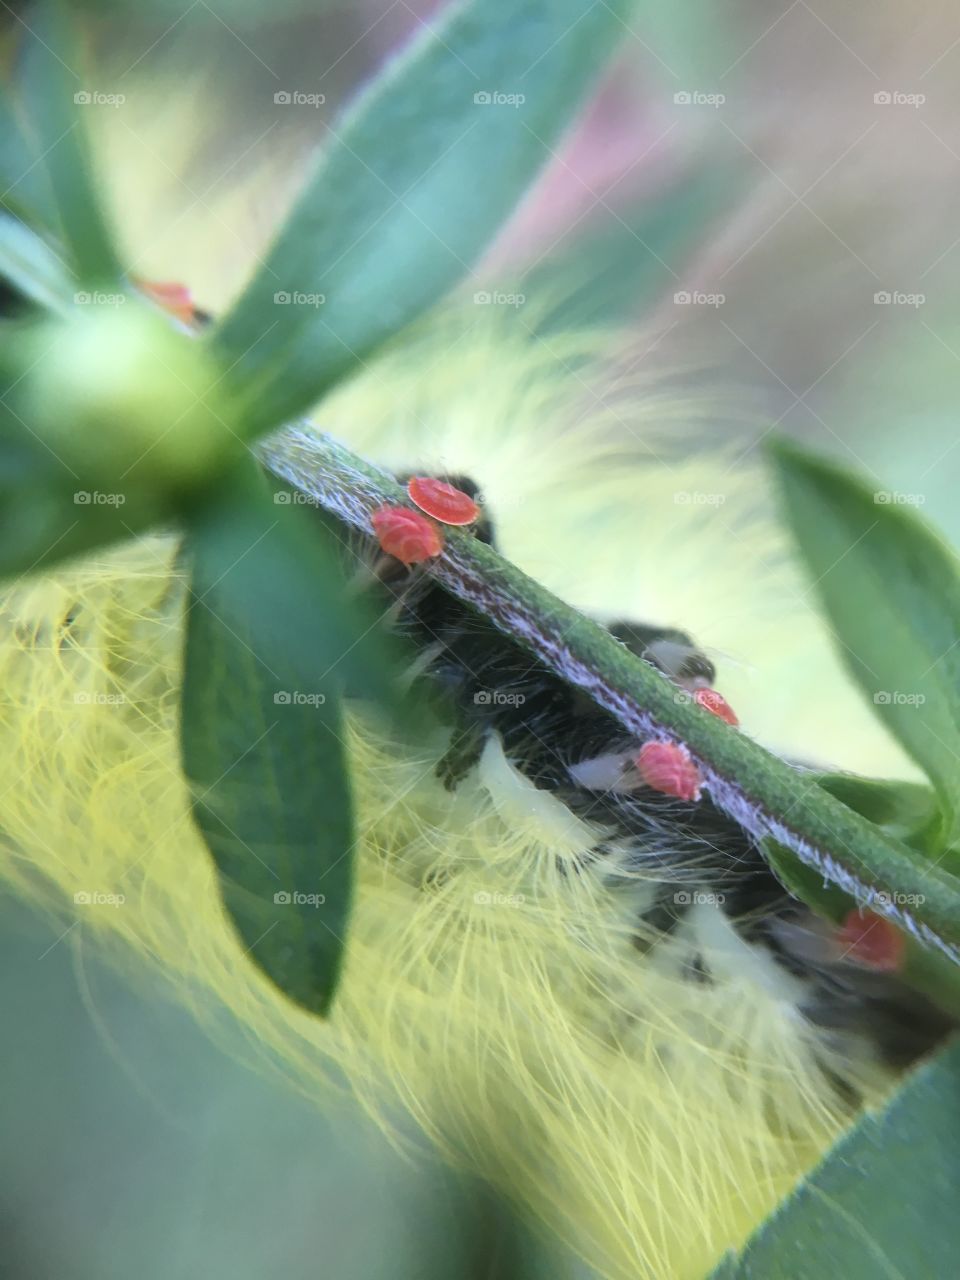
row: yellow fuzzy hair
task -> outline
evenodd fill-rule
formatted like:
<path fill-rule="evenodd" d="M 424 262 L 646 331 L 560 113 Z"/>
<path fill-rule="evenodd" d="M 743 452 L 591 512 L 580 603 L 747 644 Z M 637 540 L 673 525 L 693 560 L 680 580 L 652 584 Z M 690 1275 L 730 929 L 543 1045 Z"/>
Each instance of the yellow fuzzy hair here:
<path fill-rule="evenodd" d="M 495 746 L 453 795 L 430 780 L 434 759 L 413 759 L 354 712 L 347 725 L 360 817 L 358 886 L 341 990 L 328 1023 L 310 1018 L 282 998 L 247 959 L 221 910 L 211 864 L 191 824 L 178 766 L 176 729 L 184 584 L 173 571 L 173 538 L 156 536 L 12 587 L 3 595 L 1 750 L 6 784 L 0 806 L 5 875 L 16 891 L 61 915 L 74 943 L 95 946 L 120 964 L 144 958 L 166 974 L 175 992 L 211 1030 L 228 1015 L 248 1029 L 252 1059 L 280 1070 L 318 1101 L 342 1075 L 379 1117 L 402 1104 L 453 1159 L 469 1162 L 507 1190 L 610 1280 L 702 1276 L 725 1248 L 740 1243 L 845 1123 L 814 1054 L 817 1032 L 795 1012 L 791 979 L 746 952 L 718 910 L 694 909 L 716 981 L 703 985 L 681 977 L 689 946 L 681 935 L 643 956 L 631 938 L 643 880 L 609 889 L 610 866 L 564 875 L 562 861 L 590 844 L 590 835 L 551 799 L 530 789 Z M 746 731 L 802 756 L 823 757 L 825 724 L 845 723 L 849 746 L 835 762 L 870 772 L 904 772 L 893 747 L 881 739 L 841 677 L 789 564 L 758 471 L 718 454 L 680 457 L 678 405 L 638 385 L 618 389 L 615 416 L 603 410 L 600 375 L 564 372 L 580 347 L 572 337 L 524 343 L 519 322 L 468 306 L 386 355 L 324 405 L 324 426 L 370 457 L 397 466 L 470 472 L 488 497 L 505 554 L 558 593 L 594 613 L 682 625 L 719 658 L 719 685 L 741 713 Z M 836 1072 L 872 1092 L 886 1088 L 882 1071 L 835 1062 Z M 123 905 L 74 906 L 74 894 L 124 894 Z M 676 497 L 723 493 L 721 506 Z"/>

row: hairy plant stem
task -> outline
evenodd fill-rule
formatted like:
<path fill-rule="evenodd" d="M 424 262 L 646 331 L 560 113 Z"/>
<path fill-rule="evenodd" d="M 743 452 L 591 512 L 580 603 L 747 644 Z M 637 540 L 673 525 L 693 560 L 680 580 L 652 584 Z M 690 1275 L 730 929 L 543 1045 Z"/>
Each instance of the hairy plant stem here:
<path fill-rule="evenodd" d="M 897 842 L 818 786 L 812 778 L 795 769 L 691 701 L 679 696 L 675 686 L 616 641 L 605 629 L 567 605 L 470 534 L 447 528 L 444 553 L 422 566 L 444 588 L 482 613 L 502 632 L 525 647 L 559 677 L 587 693 L 640 741 L 655 739 L 684 745 L 697 765 L 712 801 L 758 841 L 770 836 L 847 893 L 960 964 L 960 881 Z M 405 492 L 389 474 L 368 463 L 311 426 L 289 427 L 261 442 L 256 452 L 271 472 L 337 518 L 369 534 L 371 514 L 383 505 L 410 505 Z"/>

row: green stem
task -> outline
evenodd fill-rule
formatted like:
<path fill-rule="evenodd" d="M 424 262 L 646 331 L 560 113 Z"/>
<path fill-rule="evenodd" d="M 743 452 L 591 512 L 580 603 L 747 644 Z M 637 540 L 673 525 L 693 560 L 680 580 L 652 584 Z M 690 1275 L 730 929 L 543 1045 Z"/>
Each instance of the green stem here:
<path fill-rule="evenodd" d="M 770 836 L 851 895 L 960 964 L 960 882 L 932 864 L 918 863 L 917 855 L 821 789 L 816 783 L 688 699 L 678 699 L 676 687 L 619 643 L 604 628 L 574 610 L 468 533 L 447 529 L 444 553 L 423 568 L 450 592 L 480 610 L 503 633 L 524 646 L 559 677 L 585 691 L 639 740 L 654 738 L 685 745 L 696 763 L 712 801 L 759 841 Z M 409 504 L 405 492 L 390 475 L 360 459 L 332 439 L 307 426 L 288 428 L 259 445 L 259 455 L 272 472 L 339 518 L 369 534 L 371 513 L 383 505 Z"/>

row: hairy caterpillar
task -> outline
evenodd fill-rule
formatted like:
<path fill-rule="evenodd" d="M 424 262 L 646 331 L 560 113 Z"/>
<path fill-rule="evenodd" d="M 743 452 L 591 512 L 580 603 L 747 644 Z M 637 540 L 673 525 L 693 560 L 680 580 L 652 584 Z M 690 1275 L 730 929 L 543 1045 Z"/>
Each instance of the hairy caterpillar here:
<path fill-rule="evenodd" d="M 905 1066 L 937 1044 L 951 1024 L 938 1009 L 891 974 L 872 971 L 844 941 L 784 890 L 756 847 L 736 823 L 705 800 L 678 801 L 642 777 L 636 762 L 638 749 L 611 715 L 533 661 L 529 654 L 427 578 L 389 558 L 378 574 L 390 592 L 398 625 L 413 637 L 424 656 L 425 676 L 454 696 L 459 715 L 448 751 L 436 769 L 445 786 L 453 790 L 471 769 L 517 774 L 517 790 L 528 784 L 530 808 L 549 796 L 594 831 L 594 844 L 560 865 L 565 875 L 579 874 L 585 862 L 605 864 L 607 874 L 631 884 L 638 905 L 636 947 L 647 950 L 681 937 L 682 964 L 694 982 L 712 983 L 711 945 L 730 926 L 730 940 L 753 949 L 757 965 L 772 963 L 786 992 L 791 976 L 800 980 L 793 993 L 797 1011 L 822 1031 L 823 1067 L 875 1056 L 893 1066 Z M 689 693 L 714 681 L 716 668 L 683 631 L 617 620 L 609 628 L 618 639 Z M 462 476 L 443 478 L 474 498 L 480 493 L 476 483 Z M 495 541 L 491 522 L 487 518 L 473 531 L 486 542 Z M 845 1081 L 842 1067 L 839 1087 L 852 1087 L 856 1074 Z"/>
<path fill-rule="evenodd" d="M 858 1101 L 877 1098 L 894 1078 L 887 1059 L 911 1057 L 938 1034 L 935 1017 L 911 1019 L 897 980 L 831 956 L 829 941 L 795 913 L 735 828 L 710 810 L 584 779 L 582 769 L 633 748 L 599 715 L 486 632 L 482 622 L 395 569 L 365 570 L 371 589 L 394 595 L 400 627 L 420 637 L 424 661 L 416 675 L 448 682 L 465 714 L 466 742 L 437 741 L 416 760 L 356 708 L 348 732 L 362 827 L 358 896 L 341 995 L 328 1025 L 293 1009 L 246 962 L 220 909 L 210 864 L 191 824 L 175 746 L 183 597 L 172 538 L 152 538 L 8 589 L 3 598 L 1 750 L 9 784 L 0 806 L 6 876 L 19 891 L 57 909 L 83 938 L 117 955 L 145 954 L 169 974 L 175 992 L 213 1026 L 227 1009 L 250 1029 L 252 1052 L 313 1094 L 338 1069 L 377 1114 L 399 1098 L 452 1157 L 468 1161 L 519 1198 L 609 1277 L 701 1276 L 724 1248 L 741 1240 L 847 1121 Z M 779 723 L 793 636 L 809 647 L 813 625 L 792 609 L 785 629 L 759 610 L 751 541 L 743 539 L 735 584 L 684 561 L 696 541 L 696 513 L 671 503 L 675 490 L 707 488 L 716 458 L 642 472 L 598 444 L 595 431 L 557 430 L 571 391 L 547 362 L 473 323 L 465 326 L 456 370 L 445 364 L 428 384 L 407 351 L 337 397 L 330 412 L 360 447 L 394 465 L 475 474 L 494 516 L 479 535 L 501 537 L 507 552 L 589 610 L 607 617 L 674 617 L 724 651 L 749 617 L 755 634 L 777 635 L 759 699 L 731 668 L 719 678 L 747 725 Z M 630 623 L 616 628 L 675 680 L 713 680 L 714 664 L 679 631 Z M 123 892 L 124 910 L 73 905 L 74 894 Z M 861 768 L 878 749 L 873 737 L 849 753 Z M 794 748 L 810 756 L 813 731 Z M 654 541 L 671 515 L 670 540 Z"/>

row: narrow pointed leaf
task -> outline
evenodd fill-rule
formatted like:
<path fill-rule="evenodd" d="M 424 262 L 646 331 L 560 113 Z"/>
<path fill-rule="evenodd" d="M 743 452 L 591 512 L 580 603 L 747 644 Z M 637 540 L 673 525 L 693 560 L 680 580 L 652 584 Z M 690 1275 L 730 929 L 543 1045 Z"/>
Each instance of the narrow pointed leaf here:
<path fill-rule="evenodd" d="M 938 827 L 939 809 L 936 793 L 927 785 L 905 781 L 867 778 L 851 774 L 831 773 L 814 775 L 817 784 L 855 811 L 881 828 L 886 835 L 918 849 L 924 848 L 932 831 Z"/>
<path fill-rule="evenodd" d="M 584 5 L 576 0 L 474 0 L 455 7 L 446 21 L 429 30 L 372 86 L 334 131 L 322 161 L 264 264 L 213 338 L 226 355 L 231 387 L 240 399 L 248 429 L 254 434 L 308 409 L 331 384 L 359 366 L 372 350 L 436 301 L 469 270 L 548 158 L 623 29 L 626 0 Z"/>
<path fill-rule="evenodd" d="M 912 509 L 893 500 L 898 496 L 876 488 L 830 463 L 781 441 L 773 454 L 789 520 L 837 639 L 840 654 L 879 717 L 936 785 L 944 812 L 942 843 L 960 843 L 960 572 L 956 557 Z"/>
<path fill-rule="evenodd" d="M 89 284 L 116 282 L 120 278 L 121 269 L 96 186 L 83 115 L 85 89 L 72 21 L 62 0 L 46 0 L 34 14 L 19 57 L 20 110 L 25 132 L 46 174 L 57 215 L 58 228 L 80 281 Z"/>
<path fill-rule="evenodd" d="M 33 139 L 24 125 L 17 97 L 5 84 L 0 90 L 0 205 L 33 224 L 42 224 L 51 229 L 56 229 L 59 224 L 52 192 L 46 170 Z"/>
<path fill-rule="evenodd" d="M 0 281 L 22 299 L 49 310 L 64 311 L 71 303 L 74 292 L 74 284 L 62 261 L 46 241 L 17 217 L 0 209 Z"/>
<path fill-rule="evenodd" d="M 327 574 L 321 551 L 309 549 L 289 522 L 290 510 L 271 505 L 253 477 L 246 476 L 199 509 L 186 543 L 192 581 L 187 616 L 182 713 L 182 760 L 192 792 L 194 817 L 218 868 L 224 904 L 251 959 L 292 999 L 312 1012 L 325 1013 L 334 994 L 346 932 L 351 895 L 353 830 L 350 791 L 344 755 L 339 680 L 327 668 L 326 657 L 310 660 L 311 641 L 318 651 L 338 602 L 322 594 Z"/>
<path fill-rule="evenodd" d="M 955 1274 L 960 1244 L 960 1217 L 956 1212 L 956 1187 L 960 1178 L 960 1044 L 954 1044 L 910 1076 L 882 1112 L 865 1114 L 754 1236 L 739 1259 L 726 1258 L 713 1273 L 712 1280 L 821 1280 L 827 1276 L 842 1276 L 847 1280 L 877 1280 L 882 1277 L 941 1277 Z"/>

